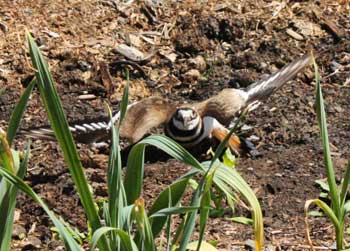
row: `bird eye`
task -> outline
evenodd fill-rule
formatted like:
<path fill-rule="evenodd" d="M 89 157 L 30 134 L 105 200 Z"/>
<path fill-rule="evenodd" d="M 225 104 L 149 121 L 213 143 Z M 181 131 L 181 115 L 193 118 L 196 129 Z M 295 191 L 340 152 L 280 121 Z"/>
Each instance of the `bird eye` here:
<path fill-rule="evenodd" d="M 179 121 L 182 121 L 183 119 L 183 117 L 180 111 L 181 110 L 177 110 L 174 115 L 174 118 Z"/>
<path fill-rule="evenodd" d="M 192 111 L 191 116 L 191 118 L 196 118 L 196 116 L 197 116 L 195 111 Z"/>
<path fill-rule="evenodd" d="M 177 110 L 175 115 L 178 120 L 181 116 L 180 112 L 178 111 L 180 110 Z"/>

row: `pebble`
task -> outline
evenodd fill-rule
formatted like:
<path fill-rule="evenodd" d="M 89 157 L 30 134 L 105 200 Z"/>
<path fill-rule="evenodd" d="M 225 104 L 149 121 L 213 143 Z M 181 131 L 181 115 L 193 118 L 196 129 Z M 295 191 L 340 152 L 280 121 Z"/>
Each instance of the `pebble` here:
<path fill-rule="evenodd" d="M 31 246 L 32 247 L 33 247 L 37 249 L 39 249 L 41 245 L 42 244 L 40 239 L 34 236 L 29 236 L 26 241 L 23 242 L 22 246 L 22 250 L 32 250 Z"/>
<path fill-rule="evenodd" d="M 246 240 L 245 243 L 245 248 L 249 250 L 255 250 L 255 241 L 250 239 L 248 240 Z"/>
<path fill-rule="evenodd" d="M 256 142 L 260 140 L 260 138 L 259 137 L 255 135 L 252 135 L 247 138 L 249 141 Z"/>
<path fill-rule="evenodd" d="M 14 237 L 20 239 L 24 239 L 26 235 L 26 230 L 23 226 L 16 224 L 14 224 L 12 233 L 12 237 Z"/>
<path fill-rule="evenodd" d="M 260 64 L 260 68 L 263 69 L 267 68 L 268 66 L 265 62 L 261 62 Z"/>
<path fill-rule="evenodd" d="M 243 131 L 248 131 L 252 129 L 253 129 L 253 127 L 245 124 L 241 127 L 242 132 Z"/>
<path fill-rule="evenodd" d="M 115 49 L 115 51 L 129 59 L 133 61 L 142 61 L 145 57 L 145 55 L 140 51 L 136 48 L 134 47 L 128 46 L 125 44 L 119 44 Z"/>
<path fill-rule="evenodd" d="M 84 95 L 79 95 L 78 98 L 80 100 L 89 100 L 94 99 L 97 97 L 93 94 L 82 94 Z"/>
<path fill-rule="evenodd" d="M 297 40 L 304 40 L 304 37 L 298 33 L 291 29 L 287 29 L 286 32 L 287 34 Z"/>
<path fill-rule="evenodd" d="M 204 72 L 206 69 L 207 65 L 205 60 L 203 56 L 199 55 L 197 57 L 189 59 L 189 64 L 192 65 L 201 72 Z"/>
<path fill-rule="evenodd" d="M 192 69 L 188 71 L 184 74 L 187 76 L 192 77 L 196 79 L 199 79 L 201 75 L 199 71 L 196 69 Z"/>
<path fill-rule="evenodd" d="M 232 48 L 231 44 L 227 43 L 228 42 L 224 42 L 220 45 L 222 45 L 223 50 L 230 50 Z"/>

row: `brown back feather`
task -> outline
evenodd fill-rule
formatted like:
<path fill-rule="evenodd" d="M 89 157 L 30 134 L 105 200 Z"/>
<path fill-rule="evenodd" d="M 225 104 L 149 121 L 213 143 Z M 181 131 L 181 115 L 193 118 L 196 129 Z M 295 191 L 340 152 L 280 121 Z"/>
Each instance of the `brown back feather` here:
<path fill-rule="evenodd" d="M 194 108 L 197 110 L 201 117 L 210 116 L 216 118 L 221 124 L 228 125 L 232 120 L 241 110 L 245 106 L 245 102 L 240 95 L 238 90 L 234 89 L 224 89 L 216 95 L 204 101 L 199 103 L 193 104 Z"/>
<path fill-rule="evenodd" d="M 134 143 L 140 140 L 151 128 L 156 127 L 165 122 L 169 120 L 171 116 L 176 110 L 176 105 L 171 103 L 167 100 L 163 98 L 159 97 L 152 97 L 143 100 L 137 103 L 128 109 L 125 119 L 123 121 L 121 128 L 121 137 L 127 138 L 129 140 Z"/>

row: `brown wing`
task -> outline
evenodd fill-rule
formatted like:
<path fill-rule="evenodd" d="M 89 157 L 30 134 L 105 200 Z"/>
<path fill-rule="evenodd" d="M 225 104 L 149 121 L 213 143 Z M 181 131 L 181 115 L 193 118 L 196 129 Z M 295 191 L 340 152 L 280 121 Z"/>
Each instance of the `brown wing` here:
<path fill-rule="evenodd" d="M 247 106 L 252 104 L 257 101 L 261 101 L 269 97 L 272 93 L 294 77 L 305 67 L 310 64 L 310 55 L 306 54 L 305 55 L 284 67 L 275 73 L 264 79 L 258 81 L 244 90 L 232 89 L 225 89 L 215 96 L 207 100 L 200 103 L 194 104 L 201 116 L 211 116 L 216 118 L 221 124 L 227 125 L 237 114 L 239 112 Z"/>
<path fill-rule="evenodd" d="M 229 124 L 232 120 L 241 110 L 245 105 L 245 101 L 241 95 L 242 91 L 235 89 L 224 89 L 216 95 L 202 102 L 193 104 L 194 108 L 197 110 L 201 117 L 210 116 L 216 118 L 221 124 L 225 125 Z"/>
<path fill-rule="evenodd" d="M 127 138 L 129 140 L 134 143 L 141 139 L 151 128 L 158 126 L 163 123 L 169 120 L 171 116 L 176 110 L 176 105 L 171 103 L 167 100 L 160 97 L 152 97 L 143 100 L 137 103 L 128 109 L 125 119 L 123 121 L 121 129 L 121 137 Z"/>

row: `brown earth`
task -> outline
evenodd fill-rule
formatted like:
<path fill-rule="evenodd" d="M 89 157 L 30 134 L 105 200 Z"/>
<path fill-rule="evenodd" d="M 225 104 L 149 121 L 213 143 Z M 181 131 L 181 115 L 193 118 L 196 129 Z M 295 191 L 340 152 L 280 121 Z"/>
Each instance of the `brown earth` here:
<path fill-rule="evenodd" d="M 11 113 L 21 93 L 33 76 L 24 35 L 26 29 L 32 33 L 48 61 L 69 121 L 100 118 L 105 115 L 103 102 L 107 101 L 116 106 L 120 100 L 125 80 L 120 62 L 126 59 L 115 51 L 116 46 L 124 43 L 133 45 L 145 54 L 145 60 L 137 62 L 141 69 L 131 66 L 131 99 L 136 100 L 153 95 L 161 95 L 174 100 L 187 101 L 203 100 L 226 87 L 244 87 L 266 74 L 271 73 L 312 48 L 318 53 L 317 60 L 321 72 L 334 160 L 339 179 L 349 157 L 350 123 L 349 99 L 350 39 L 349 5 L 347 1 L 288 1 L 280 3 L 276 1 L 226 1 L 185 1 L 181 3 L 156 1 L 135 1 L 129 5 L 112 1 L 95 0 L 81 1 L 15 1 L 1 0 L 0 5 L 0 123 L 5 129 Z M 238 160 L 237 168 L 255 191 L 262 205 L 265 222 L 266 243 L 274 250 L 309 250 L 305 237 L 304 213 L 303 208 L 306 200 L 318 197 L 321 189 L 315 186 L 315 179 L 325 178 L 322 151 L 315 117 L 313 69 L 310 68 L 286 85 L 249 116 L 245 123 L 249 128 L 241 133 L 248 137 L 254 136 L 256 146 L 264 156 L 256 159 L 244 156 Z M 66 166 L 56 143 L 37 140 L 33 142 L 31 158 L 26 180 L 46 201 L 51 208 L 68 222 L 84 231 L 86 224 L 82 209 Z M 61 250 L 61 245 L 57 239 L 57 234 L 51 230 L 52 224 L 41 208 L 21 193 L 18 198 L 13 250 Z M 232 222 L 230 213 L 220 218 L 211 218 L 208 223 L 206 240 L 217 240 L 219 250 L 244 250 L 245 241 L 253 238 L 251 227 Z M 189 169 L 173 159 L 146 165 L 144 195 L 147 201 L 154 199 L 162 189 Z M 86 172 L 97 196 L 101 198 L 106 195 L 105 177 L 106 155 L 104 151 L 93 150 L 90 146 L 82 145 L 80 151 Z M 334 233 L 329 221 L 322 217 L 310 219 L 312 237 L 316 246 L 325 251 L 334 243 Z M 36 91 L 32 96 L 22 124 L 23 128 L 49 124 Z M 102 80 L 100 68 L 107 64 L 112 75 L 113 83 Z M 249 216 L 249 212 L 238 206 L 234 216 Z M 25 138 L 19 138 L 15 146 L 23 150 Z M 92 99 L 83 99 L 81 95 L 92 94 Z"/>

